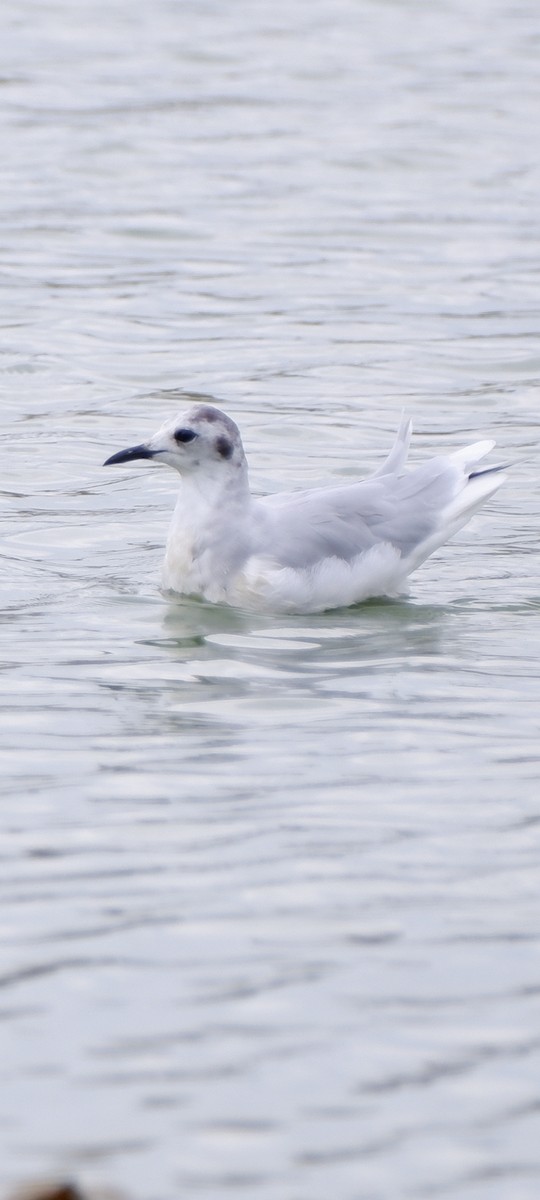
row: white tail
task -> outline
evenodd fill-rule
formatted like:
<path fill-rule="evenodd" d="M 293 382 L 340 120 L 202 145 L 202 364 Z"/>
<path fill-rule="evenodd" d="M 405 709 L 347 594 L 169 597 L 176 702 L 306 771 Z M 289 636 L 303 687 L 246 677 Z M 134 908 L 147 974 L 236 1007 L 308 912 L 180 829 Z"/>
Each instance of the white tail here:
<path fill-rule="evenodd" d="M 427 558 L 436 549 L 461 529 L 478 509 L 496 492 L 507 477 L 502 473 L 505 468 L 501 465 L 474 471 L 477 465 L 493 448 L 496 442 L 489 440 L 484 440 L 468 446 L 449 455 L 445 461 L 449 470 L 453 475 L 453 493 L 450 499 L 441 507 L 436 531 L 414 548 L 406 560 L 406 569 L 407 575 Z"/>

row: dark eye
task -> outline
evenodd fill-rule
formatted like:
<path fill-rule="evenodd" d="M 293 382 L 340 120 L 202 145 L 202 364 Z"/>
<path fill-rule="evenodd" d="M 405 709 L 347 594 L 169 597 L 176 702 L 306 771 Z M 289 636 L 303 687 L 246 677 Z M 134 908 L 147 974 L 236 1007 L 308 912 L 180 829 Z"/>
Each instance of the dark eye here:
<path fill-rule="evenodd" d="M 197 435 L 194 431 L 187 428 L 181 428 L 176 430 L 174 434 L 174 439 L 179 443 L 187 443 L 191 441 L 197 437 Z"/>

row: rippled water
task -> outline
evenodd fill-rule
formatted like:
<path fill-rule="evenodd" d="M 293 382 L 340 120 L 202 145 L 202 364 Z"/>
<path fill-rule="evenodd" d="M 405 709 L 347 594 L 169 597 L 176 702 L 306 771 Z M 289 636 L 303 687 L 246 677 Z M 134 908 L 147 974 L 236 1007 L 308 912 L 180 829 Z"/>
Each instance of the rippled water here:
<path fill-rule="evenodd" d="M 540 595 L 538 528 L 540 172 L 537 150 L 540 14 L 534 0 L 443 0 L 434 7 L 410 0 L 192 1 L 6 0 L 3 8 L 2 303 L 2 765 L 0 1186 L 5 1190 L 38 1173 L 71 1174 L 86 1186 L 114 1185 L 136 1200 L 250 1196 L 250 1200 L 538 1199 L 540 1161 L 537 1131 L 540 1056 L 538 914 Z M 357 476 L 380 464 L 404 405 L 416 421 L 415 458 L 491 433 L 514 466 L 504 492 L 413 577 L 410 599 L 310 617 L 270 619 L 191 602 L 166 605 L 156 586 L 175 480 L 165 471 L 101 471 L 104 457 L 150 433 L 194 392 L 212 397 L 239 419 L 257 491 Z"/>

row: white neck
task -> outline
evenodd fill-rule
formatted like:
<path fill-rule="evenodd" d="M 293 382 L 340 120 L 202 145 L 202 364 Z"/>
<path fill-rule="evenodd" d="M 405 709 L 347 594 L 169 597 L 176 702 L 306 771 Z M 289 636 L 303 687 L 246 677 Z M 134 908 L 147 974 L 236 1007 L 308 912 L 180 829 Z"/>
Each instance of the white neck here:
<path fill-rule="evenodd" d="M 169 531 L 163 575 L 163 585 L 178 592 L 202 595 L 209 599 L 220 600 L 229 574 L 237 565 L 238 548 L 242 541 L 241 532 L 243 524 L 247 523 L 251 502 L 246 461 L 218 473 L 201 468 L 182 477 L 180 491 Z"/>
<path fill-rule="evenodd" d="M 245 503 L 249 495 L 249 485 L 246 460 L 236 465 L 228 467 L 219 473 L 212 469 L 206 470 L 203 466 L 182 476 L 178 504 L 188 503 L 201 513 L 219 509 L 224 501 L 229 504 L 237 498 L 242 498 Z"/>

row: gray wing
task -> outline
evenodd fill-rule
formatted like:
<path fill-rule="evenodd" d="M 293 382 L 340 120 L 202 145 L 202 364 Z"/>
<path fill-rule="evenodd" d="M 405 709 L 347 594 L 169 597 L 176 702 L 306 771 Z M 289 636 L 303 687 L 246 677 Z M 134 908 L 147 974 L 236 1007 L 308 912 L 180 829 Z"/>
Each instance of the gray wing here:
<path fill-rule="evenodd" d="M 379 474 L 356 484 L 312 490 L 260 500 L 259 504 L 264 508 L 268 534 L 267 552 L 283 566 L 302 568 L 310 567 L 325 557 L 332 556 L 348 561 L 381 542 L 390 543 L 405 557 L 416 547 L 435 533 L 442 513 L 454 496 L 459 478 L 464 481 L 463 473 L 449 458 L 436 458 L 405 475 Z"/>

